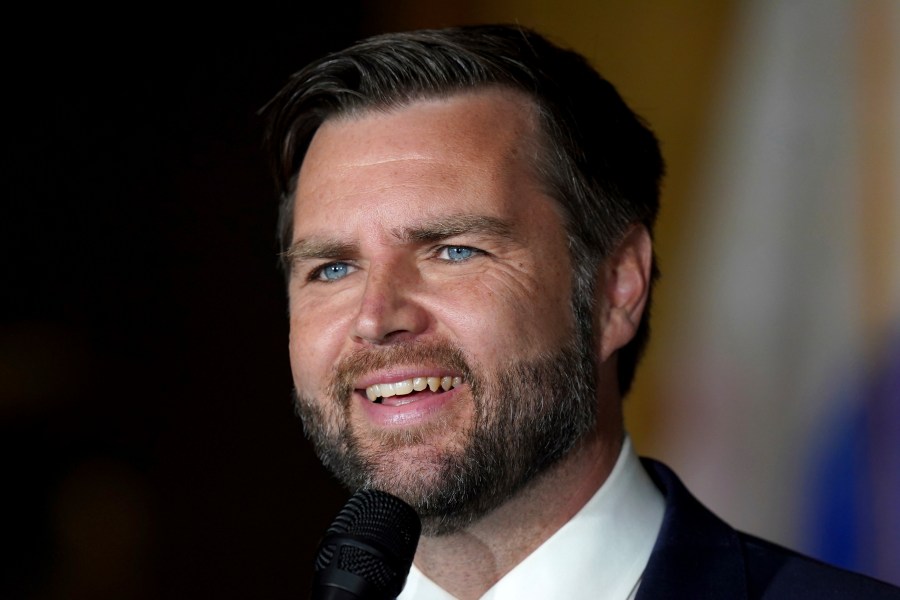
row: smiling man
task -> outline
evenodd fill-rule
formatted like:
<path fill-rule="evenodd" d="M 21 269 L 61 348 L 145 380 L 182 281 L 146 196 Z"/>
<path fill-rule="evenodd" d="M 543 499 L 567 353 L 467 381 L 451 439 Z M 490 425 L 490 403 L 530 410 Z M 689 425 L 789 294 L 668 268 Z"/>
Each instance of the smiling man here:
<path fill-rule="evenodd" d="M 270 141 L 282 194 L 281 232 L 290 306 L 290 351 L 298 411 L 322 461 L 350 488 L 380 488 L 408 501 L 422 517 L 424 533 L 403 598 L 691 598 L 796 597 L 797 590 L 836 592 L 835 597 L 897 597 L 884 585 L 832 569 L 733 530 L 700 506 L 663 465 L 639 462 L 625 434 L 621 406 L 648 334 L 648 310 L 655 271 L 651 240 L 663 165 L 655 137 L 584 59 L 522 28 L 488 26 L 381 36 L 322 59 L 297 74 L 267 108 Z"/>

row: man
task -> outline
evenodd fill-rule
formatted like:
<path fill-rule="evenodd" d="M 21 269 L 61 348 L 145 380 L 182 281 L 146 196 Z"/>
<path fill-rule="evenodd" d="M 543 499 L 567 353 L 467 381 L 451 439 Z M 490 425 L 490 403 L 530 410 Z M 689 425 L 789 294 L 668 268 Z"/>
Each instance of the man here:
<path fill-rule="evenodd" d="M 299 413 L 321 459 L 349 488 L 374 487 L 408 501 L 422 517 L 424 533 L 403 598 L 589 598 L 900 597 L 891 587 L 833 569 L 732 530 L 699 505 L 663 465 L 638 462 L 624 430 L 621 406 L 648 335 L 648 312 L 655 271 L 651 240 L 663 167 L 656 138 L 584 59 L 523 28 L 488 26 L 379 36 L 318 61 L 297 74 L 268 107 L 269 137 L 282 198 L 281 233 L 289 287 L 291 360 Z"/>

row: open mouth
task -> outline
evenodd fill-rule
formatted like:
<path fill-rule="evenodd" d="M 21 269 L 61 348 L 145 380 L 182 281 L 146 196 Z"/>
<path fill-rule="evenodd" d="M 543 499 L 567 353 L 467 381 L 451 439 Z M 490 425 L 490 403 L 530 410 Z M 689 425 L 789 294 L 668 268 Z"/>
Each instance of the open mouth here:
<path fill-rule="evenodd" d="M 396 406 L 402 405 L 414 401 L 420 392 L 429 393 L 443 393 L 462 384 L 461 377 L 446 376 L 442 377 L 430 376 L 423 376 L 396 382 L 375 384 L 367 387 L 365 391 L 367 398 L 372 402 L 378 404 L 386 404 Z"/>

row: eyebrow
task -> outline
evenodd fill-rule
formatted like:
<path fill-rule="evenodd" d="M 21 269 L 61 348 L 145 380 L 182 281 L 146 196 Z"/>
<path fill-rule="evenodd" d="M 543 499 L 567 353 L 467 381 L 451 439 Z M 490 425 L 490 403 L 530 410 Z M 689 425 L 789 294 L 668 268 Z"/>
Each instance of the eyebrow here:
<path fill-rule="evenodd" d="M 406 243 L 423 243 L 440 241 L 454 236 L 466 234 L 488 234 L 507 239 L 512 239 L 512 228 L 509 223 L 499 218 L 482 215 L 457 215 L 449 217 L 443 217 L 432 222 L 427 222 L 420 225 L 395 229 L 391 233 L 399 240 Z"/>
<path fill-rule="evenodd" d="M 287 250 L 282 253 L 282 259 L 288 263 L 305 260 L 320 259 L 332 259 L 345 258 L 356 253 L 358 248 L 356 244 L 327 239 L 313 238 L 301 238 L 293 242 Z"/>
<path fill-rule="evenodd" d="M 512 228 L 509 223 L 499 218 L 482 215 L 456 215 L 413 226 L 393 229 L 390 234 L 403 243 L 424 243 L 435 242 L 459 235 L 468 234 L 486 234 L 512 240 Z M 333 239 L 311 237 L 297 239 L 281 255 L 283 260 L 289 264 L 297 261 L 312 260 L 344 259 L 358 254 L 358 245 Z"/>

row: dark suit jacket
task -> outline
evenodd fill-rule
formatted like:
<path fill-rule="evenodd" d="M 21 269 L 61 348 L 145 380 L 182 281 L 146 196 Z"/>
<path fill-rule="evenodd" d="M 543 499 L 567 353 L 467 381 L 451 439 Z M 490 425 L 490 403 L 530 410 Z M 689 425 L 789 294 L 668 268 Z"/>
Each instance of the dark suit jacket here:
<path fill-rule="evenodd" d="M 655 461 L 644 459 L 644 466 L 665 497 L 666 511 L 661 530 L 640 584 L 636 600 L 671 599 L 699 600 L 704 599 L 750 600 L 755 599 L 845 599 L 900 600 L 900 589 L 867 577 L 842 570 L 733 529 L 709 511 L 694 498 L 670 469 Z"/>

